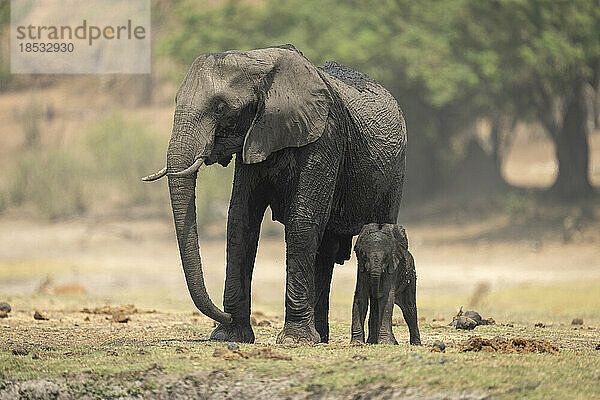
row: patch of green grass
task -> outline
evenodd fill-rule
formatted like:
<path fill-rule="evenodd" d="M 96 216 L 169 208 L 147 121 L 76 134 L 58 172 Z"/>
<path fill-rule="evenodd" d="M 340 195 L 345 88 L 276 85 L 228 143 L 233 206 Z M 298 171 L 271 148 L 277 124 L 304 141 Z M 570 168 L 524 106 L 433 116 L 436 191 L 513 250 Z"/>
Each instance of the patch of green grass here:
<path fill-rule="evenodd" d="M 100 377 L 118 377 L 121 373 L 125 391 L 130 395 L 139 394 L 144 387 L 157 388 L 156 381 L 138 385 L 126 384 L 133 375 L 143 380 L 143 373 L 155 364 L 160 364 L 168 374 L 184 374 L 199 370 L 226 370 L 237 379 L 288 379 L 294 382 L 295 390 L 314 390 L 321 387 L 329 391 L 338 391 L 374 385 L 390 385 L 406 388 L 416 388 L 423 393 L 489 393 L 502 398 L 560 398 L 578 396 L 582 398 L 592 398 L 599 396 L 597 355 L 590 351 L 578 352 L 563 350 L 558 354 L 521 354 L 461 353 L 451 347 L 446 354 L 431 353 L 427 347 L 393 346 L 372 345 L 360 347 L 332 345 L 277 347 L 276 351 L 292 356 L 294 361 L 253 359 L 230 361 L 212 357 L 213 349 L 223 344 L 200 342 L 185 343 L 186 354 L 175 353 L 173 345 L 156 344 L 144 347 L 145 353 L 140 355 L 138 347 L 130 345 L 117 345 L 118 340 L 92 349 L 80 345 L 39 352 L 41 359 L 35 360 L 28 356 L 15 357 L 7 351 L 0 351 L 0 376 L 21 379 L 57 376 L 65 372 L 84 371 Z M 114 395 L 112 386 L 105 384 L 100 379 L 84 385 L 80 390 L 91 395 L 109 397 Z M 249 351 L 254 345 L 241 345 L 242 351 Z M 118 354 L 107 352 L 112 347 Z M 428 329 L 424 328 L 424 334 L 431 334 Z"/>
<path fill-rule="evenodd" d="M 532 324 L 547 315 L 552 315 L 554 305 L 563 304 L 565 314 L 580 310 L 584 316 L 595 317 L 599 294 L 594 289 L 599 282 L 591 281 L 541 287 L 510 288 L 490 293 L 484 299 L 484 311 L 505 308 L 504 313 L 517 321 L 519 315 L 529 319 L 511 326 L 500 321 L 495 325 L 477 327 L 475 331 L 462 331 L 440 324 L 431 324 L 430 319 L 420 324 L 423 348 L 407 345 L 408 333 L 406 326 L 395 326 L 394 331 L 400 346 L 371 345 L 348 346 L 350 324 L 335 322 L 330 325 L 332 343 L 312 346 L 274 346 L 274 350 L 292 357 L 292 361 L 253 358 L 231 361 L 213 356 L 214 349 L 225 344 L 202 341 L 213 329 L 212 324 L 194 321 L 189 314 L 135 314 L 127 325 L 106 322 L 103 316 L 93 316 L 87 329 L 81 314 L 57 316 L 46 323 L 30 322 L 35 329 L 18 329 L 19 313 L 5 321 L 16 331 L 1 331 L 27 343 L 43 343 L 47 340 L 51 346 L 35 345 L 28 356 L 14 356 L 6 345 L 0 344 L 0 380 L 60 377 L 63 373 L 82 372 L 94 377 L 95 382 L 79 387 L 80 392 L 99 397 L 143 395 L 145 391 L 158 389 L 166 383 L 155 375 L 146 376 L 146 372 L 157 363 L 168 376 L 177 376 L 204 371 L 225 370 L 232 382 L 284 380 L 290 384 L 292 392 L 349 391 L 373 387 L 389 386 L 422 394 L 485 395 L 503 399 L 538 398 L 596 398 L 600 396 L 598 356 L 595 346 L 600 340 L 598 327 L 586 321 L 584 329 L 573 330 L 569 324 L 551 324 L 546 328 L 537 328 Z M 558 354 L 515 354 L 459 352 L 459 345 L 474 333 L 489 338 L 496 336 L 546 339 L 560 347 Z M 278 321 L 267 327 L 255 327 L 256 341 L 272 343 L 283 322 Z M 428 345 L 441 338 L 447 345 L 447 353 L 431 353 Z M 240 344 L 241 350 L 247 352 L 260 345 Z M 73 321 L 79 323 L 77 334 L 72 334 Z M 22 327 L 29 327 L 27 319 L 21 319 Z M 121 383 L 117 389 L 106 381 Z M 39 359 L 31 358 L 33 351 L 39 355 Z M 440 308 L 431 308 L 432 313 L 439 313 Z M 62 325 L 58 322 L 59 318 L 66 318 Z M 545 296 L 546 302 L 535 301 Z"/>

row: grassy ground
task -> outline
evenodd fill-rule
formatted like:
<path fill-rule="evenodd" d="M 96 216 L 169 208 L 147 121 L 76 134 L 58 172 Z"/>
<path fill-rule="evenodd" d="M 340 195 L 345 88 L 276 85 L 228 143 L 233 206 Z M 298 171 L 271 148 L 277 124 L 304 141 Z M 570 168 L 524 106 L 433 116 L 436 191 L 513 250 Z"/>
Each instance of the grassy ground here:
<path fill-rule="evenodd" d="M 86 296 L 57 296 L 11 297 L 13 308 L 9 318 L 0 321 L 0 395 L 8 398 L 15 393 L 51 393 L 56 390 L 74 397 L 85 395 L 98 398 L 135 397 L 169 397 L 177 393 L 192 398 L 200 395 L 229 396 L 234 399 L 243 387 L 248 398 L 260 397 L 321 398 L 351 397 L 361 393 L 367 398 L 384 398 L 389 395 L 423 398 L 594 398 L 600 397 L 600 350 L 594 350 L 600 342 L 600 281 L 543 286 L 528 286 L 494 291 L 484 296 L 480 310 L 485 317 L 492 316 L 498 321 L 495 325 L 478 327 L 472 332 L 458 331 L 447 325 L 452 316 L 439 320 L 445 308 L 437 309 L 432 298 L 423 297 L 423 319 L 420 324 L 424 347 L 407 346 L 408 332 L 396 311 L 395 333 L 401 345 L 397 346 L 349 346 L 349 323 L 337 322 L 332 323 L 332 339 L 330 344 L 289 346 L 275 345 L 274 340 L 283 323 L 280 316 L 256 314 L 256 321 L 269 321 L 270 326 L 255 326 L 257 345 L 239 345 L 242 352 L 250 353 L 255 348 L 269 348 L 292 359 L 263 359 L 259 354 L 238 360 L 229 360 L 227 355 L 213 356 L 215 350 L 226 345 L 205 341 L 213 327 L 211 322 L 195 313 L 142 310 L 127 313 L 131 320 L 126 323 L 113 322 L 111 314 L 89 314 L 80 310 L 103 304 L 101 300 Z M 545 339 L 559 347 L 558 354 L 511 354 L 480 352 L 461 352 L 459 346 L 471 336 Z M 434 340 L 443 340 L 447 346 L 446 353 L 430 352 Z M 38 322 L 32 318 L 35 307 L 41 308 L 50 320 Z M 584 326 L 571 326 L 572 316 L 584 317 Z M 458 305 L 461 300 L 459 296 L 445 300 Z M 27 355 L 14 355 L 13 350 L 25 350 Z M 542 321 L 546 327 L 533 326 Z"/>

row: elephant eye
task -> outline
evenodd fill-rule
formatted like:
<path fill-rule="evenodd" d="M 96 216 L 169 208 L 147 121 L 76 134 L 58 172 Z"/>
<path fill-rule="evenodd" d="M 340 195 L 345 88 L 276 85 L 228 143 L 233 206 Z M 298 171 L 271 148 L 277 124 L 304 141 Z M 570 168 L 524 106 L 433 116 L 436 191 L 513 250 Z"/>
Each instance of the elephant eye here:
<path fill-rule="evenodd" d="M 225 112 L 227 108 L 227 104 L 223 101 L 219 101 L 221 102 L 216 103 L 215 108 L 215 112 L 220 115 L 224 113 Z"/>

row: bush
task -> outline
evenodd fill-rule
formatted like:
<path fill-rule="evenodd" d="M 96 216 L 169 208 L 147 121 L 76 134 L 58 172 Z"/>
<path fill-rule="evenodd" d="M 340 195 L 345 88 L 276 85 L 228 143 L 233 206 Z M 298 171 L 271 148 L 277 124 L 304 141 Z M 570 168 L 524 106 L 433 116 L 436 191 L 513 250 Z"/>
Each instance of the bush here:
<path fill-rule="evenodd" d="M 196 198 L 198 227 L 201 230 L 211 223 L 226 220 L 233 179 L 234 165 L 233 160 L 227 168 L 216 165 L 206 168 L 202 168 L 199 172 L 197 184 Z"/>
<path fill-rule="evenodd" d="M 103 189 L 113 187 L 118 193 L 117 197 L 129 204 L 147 204 L 162 198 L 159 191 L 155 186 L 141 183 L 140 178 L 162 166 L 165 162 L 166 143 L 156 134 L 145 128 L 141 123 L 126 121 L 120 113 L 115 113 L 102 120 L 87 133 L 84 140 L 87 150 L 91 155 L 91 177 L 100 183 Z"/>
<path fill-rule="evenodd" d="M 44 152 L 38 151 L 26 151 L 17 162 L 17 166 L 9 192 L 10 202 L 16 205 L 31 204 L 40 216 L 50 219 L 54 219 L 84 212 L 89 205 L 84 192 L 86 177 L 86 168 L 75 152 L 59 149 Z"/>
<path fill-rule="evenodd" d="M 511 191 L 502 199 L 502 205 L 504 212 L 514 219 L 526 215 L 529 210 L 534 206 L 534 200 L 533 196 L 529 193 L 524 194 Z"/>

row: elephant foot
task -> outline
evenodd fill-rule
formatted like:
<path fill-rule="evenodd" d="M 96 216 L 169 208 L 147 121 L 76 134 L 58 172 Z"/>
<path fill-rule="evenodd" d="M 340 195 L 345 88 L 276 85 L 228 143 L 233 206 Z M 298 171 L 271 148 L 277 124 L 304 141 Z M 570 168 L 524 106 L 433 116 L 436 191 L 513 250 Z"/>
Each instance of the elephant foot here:
<path fill-rule="evenodd" d="M 327 322 L 323 323 L 315 322 L 315 327 L 320 337 L 320 342 L 323 343 L 328 343 L 329 341 L 329 326 Z"/>
<path fill-rule="evenodd" d="M 254 343 L 255 339 L 254 333 L 249 323 L 247 324 L 238 324 L 235 323 L 231 324 L 221 324 L 212 332 L 210 336 L 210 340 L 215 341 L 235 342 L 248 343 Z"/>
<path fill-rule="evenodd" d="M 356 338 L 352 337 L 350 343 L 352 345 L 361 345 L 365 343 L 364 338 Z"/>
<path fill-rule="evenodd" d="M 421 346 L 421 342 L 419 337 L 415 337 L 417 338 L 410 338 L 410 345 Z"/>
<path fill-rule="evenodd" d="M 320 335 L 316 330 L 313 324 L 293 322 L 286 322 L 283 329 L 279 334 L 276 341 L 277 344 L 294 344 L 306 342 L 311 343 L 317 343 L 321 341 Z"/>
<path fill-rule="evenodd" d="M 392 334 L 391 336 L 387 335 L 385 336 L 380 336 L 378 339 L 377 344 L 396 345 L 398 345 L 398 343 L 394 336 Z"/>

